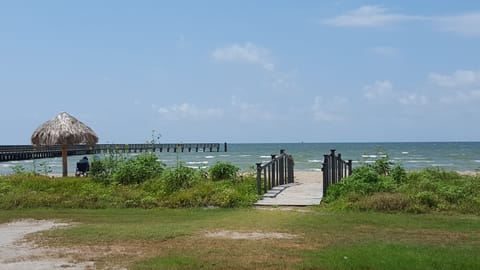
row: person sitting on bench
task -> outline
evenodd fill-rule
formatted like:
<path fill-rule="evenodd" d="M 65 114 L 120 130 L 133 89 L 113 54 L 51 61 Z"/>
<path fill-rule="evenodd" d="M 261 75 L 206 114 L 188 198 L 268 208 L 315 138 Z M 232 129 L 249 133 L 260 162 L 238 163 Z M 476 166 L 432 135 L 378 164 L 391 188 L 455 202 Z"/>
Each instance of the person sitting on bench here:
<path fill-rule="evenodd" d="M 87 157 L 86 156 L 81 159 L 81 160 L 77 162 L 77 165 L 76 176 L 81 176 L 79 175 L 86 176 L 88 171 L 89 171 L 89 161 Z"/>

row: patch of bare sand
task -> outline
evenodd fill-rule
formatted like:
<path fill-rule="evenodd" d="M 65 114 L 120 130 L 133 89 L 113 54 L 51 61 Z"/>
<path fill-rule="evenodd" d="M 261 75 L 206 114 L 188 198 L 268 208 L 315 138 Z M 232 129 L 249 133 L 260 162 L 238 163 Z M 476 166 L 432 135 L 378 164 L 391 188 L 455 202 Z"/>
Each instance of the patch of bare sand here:
<path fill-rule="evenodd" d="M 34 243 L 26 240 L 27 235 L 38 232 L 71 225 L 67 223 L 61 223 L 49 220 L 38 220 L 26 219 L 3 224 L 0 224 L 0 270 L 8 270 L 12 269 L 19 270 L 25 269 L 32 270 L 55 269 L 94 269 L 94 262 L 80 262 L 65 256 L 64 251 L 60 249 L 54 249 L 38 246 Z"/>
<path fill-rule="evenodd" d="M 294 173 L 295 182 L 304 183 L 322 183 L 323 179 L 323 173 L 320 171 L 312 171 L 296 170 Z"/>
<path fill-rule="evenodd" d="M 215 238 L 219 238 L 239 240 L 250 240 L 271 239 L 292 239 L 297 238 L 300 236 L 292 234 L 273 232 L 239 232 L 235 231 L 221 230 L 222 231 L 206 232 L 205 235 L 206 237 Z"/>

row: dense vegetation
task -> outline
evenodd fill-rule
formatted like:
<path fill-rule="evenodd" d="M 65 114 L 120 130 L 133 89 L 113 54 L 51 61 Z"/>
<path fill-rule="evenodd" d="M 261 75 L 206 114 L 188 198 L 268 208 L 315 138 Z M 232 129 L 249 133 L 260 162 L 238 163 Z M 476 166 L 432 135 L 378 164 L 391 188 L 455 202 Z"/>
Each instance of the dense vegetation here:
<path fill-rule="evenodd" d="M 51 178 L 47 176 L 31 173 L 20 172 L 9 176 L 0 177 L 0 209 L 51 207 L 56 208 L 119 208 L 130 207 L 143 208 L 166 207 L 234 207 L 248 206 L 257 200 L 255 179 L 251 176 L 238 176 L 238 168 L 228 163 L 218 163 L 210 167 L 209 171 L 198 170 L 188 167 L 181 163 L 172 168 L 167 168 L 152 154 L 142 154 L 132 158 L 128 158 L 117 155 L 110 156 L 103 160 L 96 159 L 92 162 L 90 177 L 84 178 Z"/>
<path fill-rule="evenodd" d="M 370 210 L 393 212 L 403 212 L 422 213 L 435 211 L 480 214 L 480 177 L 476 175 L 462 175 L 453 171 L 446 171 L 440 168 L 429 168 L 418 171 L 406 172 L 400 165 L 394 166 L 388 161 L 388 157 L 377 160 L 374 164 L 367 164 L 355 169 L 352 175 L 341 182 L 330 187 L 324 200 L 331 208 Z"/>
<path fill-rule="evenodd" d="M 86 178 L 51 178 L 35 173 L 29 173 L 17 167 L 13 175 L 0 177 L 0 209 L 48 207 L 59 208 L 144 208 L 167 207 L 177 208 L 186 207 L 239 207 L 250 206 L 258 199 L 254 176 L 239 175 L 239 168 L 227 162 L 218 162 L 206 170 L 189 168 L 180 162 L 174 167 L 168 168 L 153 154 L 145 153 L 131 159 L 116 152 L 102 160 L 94 159 L 91 165 L 90 176 Z M 351 176 L 343 180 L 338 184 L 330 186 L 322 206 L 331 209 L 369 210 L 387 212 L 425 213 L 430 212 L 450 212 L 480 214 L 480 175 L 462 175 L 453 171 L 448 171 L 438 168 L 429 168 L 419 171 L 406 172 L 401 166 L 394 166 L 389 161 L 387 156 L 371 164 L 366 164 L 356 168 Z M 47 175 L 48 169 L 44 168 L 40 171 Z"/>

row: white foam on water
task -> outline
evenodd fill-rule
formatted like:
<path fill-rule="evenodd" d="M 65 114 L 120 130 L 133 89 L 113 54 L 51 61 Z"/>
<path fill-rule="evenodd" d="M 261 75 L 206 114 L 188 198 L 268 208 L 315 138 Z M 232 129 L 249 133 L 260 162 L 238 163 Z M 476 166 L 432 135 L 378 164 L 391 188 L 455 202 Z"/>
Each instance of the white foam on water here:
<path fill-rule="evenodd" d="M 445 167 L 454 166 L 454 165 L 453 163 L 441 164 L 434 164 L 436 163 L 430 165 L 433 167 Z"/>
<path fill-rule="evenodd" d="M 205 158 L 210 159 L 212 159 L 216 157 L 214 156 L 205 156 Z"/>
<path fill-rule="evenodd" d="M 403 154 L 409 154 L 409 152 L 403 151 L 405 152 L 400 152 Z"/>
<path fill-rule="evenodd" d="M 191 165 L 206 164 L 210 163 L 207 161 L 192 161 L 190 162 L 186 162 L 186 164 Z"/>
<path fill-rule="evenodd" d="M 408 160 L 405 162 L 410 163 L 432 163 L 436 161 L 426 160 Z"/>
<path fill-rule="evenodd" d="M 271 156 L 266 156 L 262 155 L 264 156 L 260 156 L 260 158 L 271 158 Z"/>
<path fill-rule="evenodd" d="M 321 160 L 308 160 L 309 163 L 320 163 L 324 161 Z"/>

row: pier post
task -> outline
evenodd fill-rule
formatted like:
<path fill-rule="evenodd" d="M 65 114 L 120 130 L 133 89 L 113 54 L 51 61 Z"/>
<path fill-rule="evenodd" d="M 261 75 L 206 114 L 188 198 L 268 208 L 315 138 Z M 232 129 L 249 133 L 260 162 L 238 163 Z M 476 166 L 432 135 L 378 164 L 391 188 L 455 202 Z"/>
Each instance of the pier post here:
<path fill-rule="evenodd" d="M 257 169 L 257 189 L 258 195 L 261 195 L 261 181 L 262 169 L 261 167 L 262 163 L 256 163 Z"/>

